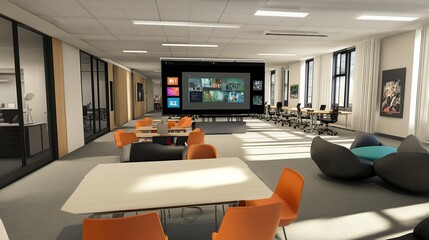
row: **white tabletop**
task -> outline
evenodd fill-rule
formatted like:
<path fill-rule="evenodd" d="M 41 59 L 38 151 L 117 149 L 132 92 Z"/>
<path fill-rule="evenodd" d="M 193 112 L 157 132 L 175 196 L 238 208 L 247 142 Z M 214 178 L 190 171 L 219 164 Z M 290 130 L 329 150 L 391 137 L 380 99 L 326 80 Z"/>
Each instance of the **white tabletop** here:
<path fill-rule="evenodd" d="M 9 240 L 8 235 L 1 219 L 0 220 L 0 239 L 3 240 Z"/>
<path fill-rule="evenodd" d="M 247 166 L 240 158 L 219 158 L 213 159 L 166 161 L 154 162 L 122 163 L 102 164 L 98 165 L 88 173 L 77 188 L 62 207 L 63 211 L 76 214 L 105 213 L 176 207 L 233 202 L 243 200 L 267 198 L 273 195 L 271 191 Z"/>

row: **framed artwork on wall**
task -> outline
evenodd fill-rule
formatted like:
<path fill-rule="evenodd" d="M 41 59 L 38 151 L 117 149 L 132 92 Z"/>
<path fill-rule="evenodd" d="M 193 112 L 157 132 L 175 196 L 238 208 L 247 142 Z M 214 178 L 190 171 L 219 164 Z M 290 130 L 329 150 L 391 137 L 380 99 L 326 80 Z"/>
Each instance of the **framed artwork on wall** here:
<path fill-rule="evenodd" d="M 299 87 L 299 85 L 297 84 L 294 84 L 290 85 L 290 98 L 293 99 L 298 99 Z"/>
<path fill-rule="evenodd" d="M 406 72 L 406 68 L 400 68 L 398 69 L 386 70 L 382 72 L 381 98 L 380 111 L 380 116 L 388 117 L 401 118 L 403 117 L 404 96 L 405 84 Z"/>
<path fill-rule="evenodd" d="M 143 84 L 142 83 L 137 83 L 137 101 L 139 102 L 144 101 L 144 100 Z"/>

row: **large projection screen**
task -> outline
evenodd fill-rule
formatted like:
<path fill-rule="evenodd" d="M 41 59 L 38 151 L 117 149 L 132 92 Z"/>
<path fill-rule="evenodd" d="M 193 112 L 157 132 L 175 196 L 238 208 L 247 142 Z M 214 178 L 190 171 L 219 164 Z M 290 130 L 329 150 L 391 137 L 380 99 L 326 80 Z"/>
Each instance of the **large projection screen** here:
<path fill-rule="evenodd" d="M 205 110 L 246 109 L 250 109 L 250 73 L 238 73 L 194 72 L 182 72 L 183 110 Z"/>
<path fill-rule="evenodd" d="M 224 61 L 208 61 L 166 60 L 162 59 L 161 63 L 162 79 L 161 83 L 162 89 L 162 110 L 164 115 L 188 115 L 203 114 L 212 115 L 259 113 L 264 113 L 264 98 L 265 64 L 263 61 L 259 62 L 238 61 L 234 60 Z"/>

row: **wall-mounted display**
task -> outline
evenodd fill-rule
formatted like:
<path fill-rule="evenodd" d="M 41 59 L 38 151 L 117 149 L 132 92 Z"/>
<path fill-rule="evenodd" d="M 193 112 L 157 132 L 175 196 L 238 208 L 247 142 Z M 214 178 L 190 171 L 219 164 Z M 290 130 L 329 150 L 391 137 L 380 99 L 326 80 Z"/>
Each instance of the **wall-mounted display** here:
<path fill-rule="evenodd" d="M 180 88 L 178 87 L 167 87 L 167 96 L 180 96 Z"/>
<path fill-rule="evenodd" d="M 180 108 L 180 98 L 176 98 L 177 97 L 173 98 L 167 98 L 167 108 Z"/>
<path fill-rule="evenodd" d="M 380 112 L 380 116 L 399 118 L 403 118 L 404 93 L 405 88 L 406 68 L 400 68 L 398 69 L 386 70 L 382 72 L 381 101 Z"/>
<path fill-rule="evenodd" d="M 167 85 L 171 85 L 175 86 L 173 85 L 178 85 L 178 77 L 167 77 Z"/>
<path fill-rule="evenodd" d="M 263 81 L 259 80 L 254 80 L 253 83 L 253 91 L 262 91 L 263 87 L 263 85 L 262 87 Z"/>
<path fill-rule="evenodd" d="M 290 85 L 290 98 L 293 99 L 298 99 L 299 91 L 299 85 L 297 84 L 292 84 L 294 85 Z"/>
<path fill-rule="evenodd" d="M 260 95 L 254 95 L 253 98 L 252 104 L 255 105 L 262 105 L 263 103 L 262 96 Z"/>

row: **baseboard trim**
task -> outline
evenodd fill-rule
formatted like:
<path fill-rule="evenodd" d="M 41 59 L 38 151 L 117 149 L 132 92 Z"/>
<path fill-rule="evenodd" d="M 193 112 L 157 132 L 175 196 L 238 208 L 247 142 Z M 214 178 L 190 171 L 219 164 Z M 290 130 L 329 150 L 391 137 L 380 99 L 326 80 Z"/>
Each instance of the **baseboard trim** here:
<path fill-rule="evenodd" d="M 393 139 L 402 141 L 404 138 L 402 137 L 395 136 L 383 133 L 375 132 L 374 131 L 374 135 L 385 137 Z"/>

